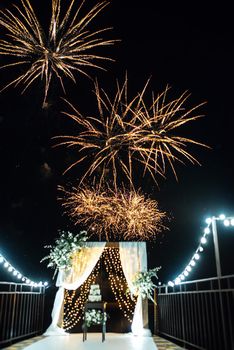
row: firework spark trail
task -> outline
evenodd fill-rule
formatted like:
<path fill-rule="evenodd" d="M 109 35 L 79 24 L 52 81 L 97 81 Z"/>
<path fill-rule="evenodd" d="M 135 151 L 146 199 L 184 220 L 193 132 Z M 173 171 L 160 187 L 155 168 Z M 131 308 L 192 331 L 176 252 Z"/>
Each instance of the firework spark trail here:
<path fill-rule="evenodd" d="M 202 116 L 195 114 L 197 109 L 205 103 L 202 103 L 186 111 L 184 105 L 189 97 L 187 91 L 178 98 L 166 103 L 169 87 L 155 98 L 152 93 L 152 102 L 149 108 L 145 103 L 144 97 L 148 83 L 144 86 L 142 92 L 138 94 L 129 102 L 127 96 L 127 76 L 122 87 L 117 84 L 117 92 L 112 101 L 105 91 L 100 89 L 96 82 L 95 91 L 98 106 L 97 117 L 84 117 L 71 103 L 67 102 L 72 112 L 62 112 L 73 120 L 79 125 L 79 134 L 75 136 L 64 135 L 55 137 L 59 142 L 54 146 L 63 146 L 78 149 L 78 159 L 69 166 L 65 172 L 84 162 L 89 162 L 88 169 L 81 178 L 81 184 L 87 176 L 92 175 L 100 169 L 100 186 L 105 182 L 107 170 L 114 184 L 115 189 L 117 189 L 117 179 L 120 172 L 124 174 L 133 188 L 133 178 L 132 171 L 134 161 L 143 164 L 143 175 L 148 171 L 156 182 L 156 174 L 165 177 L 168 163 L 177 179 L 174 161 L 184 163 L 186 159 L 192 163 L 199 163 L 195 157 L 187 150 L 187 145 L 192 144 L 207 147 L 202 143 L 177 135 L 175 130 L 189 122 L 196 120 Z"/>
<path fill-rule="evenodd" d="M 161 212 L 158 208 L 158 203 L 154 200 L 145 197 L 138 191 L 122 189 L 115 191 L 109 188 L 105 190 L 97 187 L 82 186 L 68 190 L 60 186 L 59 191 L 63 194 L 59 197 L 65 212 L 76 225 L 81 224 L 88 232 L 90 236 L 97 235 L 101 241 L 104 237 L 105 241 L 116 240 L 146 240 L 154 238 L 156 234 L 168 228 L 163 224 L 167 216 L 165 212 Z"/>
<path fill-rule="evenodd" d="M 14 61 L 4 65 L 0 68 L 12 67 L 21 65 L 26 66 L 23 73 L 4 87 L 1 92 L 12 85 L 22 85 L 23 89 L 22 94 L 36 79 L 40 78 L 44 84 L 44 102 L 45 104 L 52 77 L 54 76 L 58 79 L 65 93 L 63 78 L 65 77 L 69 78 L 74 82 L 76 81 L 74 71 L 90 77 L 84 69 L 88 67 L 104 69 L 100 64 L 95 62 L 112 59 L 107 57 L 93 54 L 93 49 L 103 46 L 113 45 L 116 40 L 106 40 L 102 38 L 102 34 L 112 28 L 106 28 L 92 32 L 88 31 L 88 24 L 109 4 L 106 0 L 98 3 L 82 17 L 80 13 L 84 3 L 83 0 L 77 10 L 74 9 L 75 0 L 71 0 L 65 15 L 61 16 L 61 0 L 51 0 L 52 10 L 48 35 L 43 29 L 29 1 L 30 0 L 21 0 L 22 7 L 14 5 L 14 10 L 5 9 L 0 11 L 0 24 L 6 31 L 7 36 L 5 40 L 0 40 L 0 55 L 9 56 Z"/>

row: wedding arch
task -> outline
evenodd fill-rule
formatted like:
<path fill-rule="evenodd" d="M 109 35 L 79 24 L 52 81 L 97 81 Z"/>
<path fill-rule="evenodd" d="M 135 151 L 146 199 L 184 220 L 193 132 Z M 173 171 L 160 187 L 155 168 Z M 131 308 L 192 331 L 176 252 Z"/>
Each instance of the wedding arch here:
<path fill-rule="evenodd" d="M 52 322 L 43 335 L 53 335 L 68 334 L 61 326 L 63 322 L 63 313 L 65 290 L 75 290 L 82 286 L 91 274 L 103 253 L 105 248 L 111 247 L 113 244 L 119 249 L 119 253 L 122 269 L 130 292 L 133 292 L 133 282 L 137 273 L 147 271 L 147 261 L 146 242 L 115 242 L 112 244 L 109 242 L 87 242 L 77 255 L 75 251 L 71 269 L 67 271 L 60 269 L 57 276 L 56 285 L 58 288 L 55 298 L 51 316 L 52 316 Z M 148 305 L 146 300 L 139 294 L 136 301 L 131 328 L 133 335 L 150 336 L 151 332 L 148 328 Z"/>

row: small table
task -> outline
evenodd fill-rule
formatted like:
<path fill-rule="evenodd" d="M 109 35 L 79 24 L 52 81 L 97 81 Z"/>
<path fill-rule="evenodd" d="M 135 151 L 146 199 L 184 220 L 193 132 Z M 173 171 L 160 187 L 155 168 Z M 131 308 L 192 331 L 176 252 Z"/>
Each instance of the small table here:
<path fill-rule="evenodd" d="M 106 322 L 104 316 L 104 314 L 106 310 L 106 305 L 107 303 L 103 301 L 104 302 L 86 302 L 84 310 L 84 316 L 83 333 L 83 341 L 87 340 L 87 326 L 85 320 L 85 315 L 87 310 L 92 309 L 98 309 L 102 311 L 103 315 L 103 320 L 101 325 L 102 327 L 102 342 L 105 341 L 106 326 Z"/>

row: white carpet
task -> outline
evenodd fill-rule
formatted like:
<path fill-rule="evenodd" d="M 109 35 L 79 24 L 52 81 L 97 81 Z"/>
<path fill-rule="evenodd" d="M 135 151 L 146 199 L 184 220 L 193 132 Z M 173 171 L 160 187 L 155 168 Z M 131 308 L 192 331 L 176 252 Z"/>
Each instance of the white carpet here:
<path fill-rule="evenodd" d="M 65 349 L 74 350 L 156 350 L 157 348 L 154 342 L 152 337 L 137 337 L 130 334 L 106 333 L 106 340 L 102 343 L 101 337 L 101 333 L 88 333 L 87 340 L 83 343 L 82 334 L 71 334 L 68 336 L 48 336 L 41 340 L 29 346 L 26 346 L 25 349 L 30 350 L 67 350 Z"/>

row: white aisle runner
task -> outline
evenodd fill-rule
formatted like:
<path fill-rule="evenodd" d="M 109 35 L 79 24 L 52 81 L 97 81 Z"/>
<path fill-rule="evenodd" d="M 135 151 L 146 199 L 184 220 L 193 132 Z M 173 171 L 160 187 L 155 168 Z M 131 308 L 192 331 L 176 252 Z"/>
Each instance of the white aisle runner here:
<path fill-rule="evenodd" d="M 152 337 L 142 337 L 134 336 L 131 334 L 106 333 L 106 339 L 102 344 L 101 337 L 101 333 L 87 333 L 87 339 L 84 343 L 82 339 L 82 334 L 71 334 L 68 336 L 49 336 L 29 346 L 26 346 L 25 349 L 30 350 L 96 350 L 158 350 L 154 342 Z"/>

